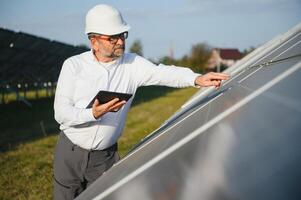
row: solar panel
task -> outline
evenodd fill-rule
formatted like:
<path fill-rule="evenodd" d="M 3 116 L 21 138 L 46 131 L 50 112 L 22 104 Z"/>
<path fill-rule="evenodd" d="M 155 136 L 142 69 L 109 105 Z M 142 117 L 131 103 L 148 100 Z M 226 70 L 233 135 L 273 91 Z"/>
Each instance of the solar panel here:
<path fill-rule="evenodd" d="M 13 92 L 18 94 L 18 91 L 31 90 L 38 90 L 45 87 L 45 82 L 48 88 L 50 82 L 50 88 L 54 88 L 62 65 L 65 59 L 73 55 L 86 51 L 87 49 L 70 45 L 64 44 L 60 42 L 54 41 L 20 32 L 16 32 L 6 29 L 0 28 L 0 90 L 2 97 L 4 100 L 4 95 Z"/>
<path fill-rule="evenodd" d="M 143 141 L 124 158 L 97 180 L 76 199 L 104 199 L 108 200 L 121 199 L 165 199 L 169 200 L 214 199 L 300 199 L 299 187 L 301 180 L 301 156 L 299 147 L 301 124 L 301 93 L 299 88 L 301 77 L 301 23 L 291 30 L 260 47 L 227 71 L 232 74 L 232 78 L 228 81 L 218 90 L 208 89 L 200 91 L 186 105 Z"/>

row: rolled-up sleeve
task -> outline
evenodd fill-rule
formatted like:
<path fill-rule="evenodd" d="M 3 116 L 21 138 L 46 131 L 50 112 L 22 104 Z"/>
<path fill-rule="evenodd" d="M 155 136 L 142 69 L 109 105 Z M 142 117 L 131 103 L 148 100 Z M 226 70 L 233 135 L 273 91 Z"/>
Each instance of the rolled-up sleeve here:
<path fill-rule="evenodd" d="M 75 108 L 73 99 L 75 87 L 75 81 L 76 75 L 73 64 L 70 60 L 66 60 L 63 65 L 61 70 L 57 84 L 54 103 L 54 115 L 55 119 L 59 124 L 67 126 L 72 126 L 81 124 L 96 120 L 93 115 L 92 109 L 79 108 Z"/>

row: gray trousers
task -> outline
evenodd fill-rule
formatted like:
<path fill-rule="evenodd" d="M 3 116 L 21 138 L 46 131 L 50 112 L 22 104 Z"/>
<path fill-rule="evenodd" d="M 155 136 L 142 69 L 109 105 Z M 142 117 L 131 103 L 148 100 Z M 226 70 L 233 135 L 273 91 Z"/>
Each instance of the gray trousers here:
<path fill-rule="evenodd" d="M 119 160 L 119 156 L 117 150 L 117 143 L 114 145 L 104 150 L 90 151 L 79 147 L 73 144 L 67 137 L 62 131 L 59 136 L 58 142 L 55 149 L 54 162 L 54 200 L 69 200 L 73 199 L 77 196 L 99 177 L 115 163 Z"/>

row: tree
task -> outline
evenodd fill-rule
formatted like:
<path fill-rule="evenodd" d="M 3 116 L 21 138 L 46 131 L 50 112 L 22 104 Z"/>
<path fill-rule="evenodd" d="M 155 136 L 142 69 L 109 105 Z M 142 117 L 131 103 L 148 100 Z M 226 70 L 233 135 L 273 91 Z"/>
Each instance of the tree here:
<path fill-rule="evenodd" d="M 162 57 L 159 61 L 159 63 L 162 63 L 166 65 L 175 65 L 176 61 L 176 60 L 173 59 L 168 56 L 166 56 Z"/>
<path fill-rule="evenodd" d="M 192 46 L 190 56 L 189 54 L 189 59 L 191 68 L 195 70 L 196 71 L 200 72 L 204 70 L 205 66 L 206 63 L 210 56 L 210 48 L 207 44 L 203 43 L 199 43 L 197 44 Z"/>
<path fill-rule="evenodd" d="M 135 53 L 141 56 L 143 56 L 142 42 L 141 44 L 140 40 L 136 39 L 138 40 L 135 40 L 129 50 L 131 53 Z"/>
<path fill-rule="evenodd" d="M 161 58 L 160 61 L 161 63 L 169 65 L 173 65 L 187 67 L 191 68 L 194 72 L 196 72 L 200 73 L 204 72 L 205 65 L 206 65 L 208 60 L 210 56 L 211 51 L 211 47 L 208 45 L 204 43 L 200 43 L 193 45 L 190 51 L 190 53 L 189 55 L 185 55 L 180 59 L 173 59 L 167 56 Z"/>
<path fill-rule="evenodd" d="M 250 47 L 246 49 L 245 49 L 241 52 L 242 56 L 243 57 L 250 53 L 257 48 L 254 47 L 252 46 Z"/>

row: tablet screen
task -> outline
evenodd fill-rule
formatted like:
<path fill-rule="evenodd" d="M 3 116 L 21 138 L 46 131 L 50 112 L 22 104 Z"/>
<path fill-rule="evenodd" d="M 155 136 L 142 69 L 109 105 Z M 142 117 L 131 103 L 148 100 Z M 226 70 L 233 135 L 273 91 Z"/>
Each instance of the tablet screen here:
<path fill-rule="evenodd" d="M 132 97 L 132 94 L 126 93 L 122 93 L 106 91 L 100 90 L 97 94 L 91 101 L 87 107 L 88 108 L 92 108 L 92 106 L 96 98 L 97 98 L 100 104 L 103 104 L 108 102 L 114 99 L 115 98 L 119 98 L 120 101 L 124 100 L 127 101 Z"/>

